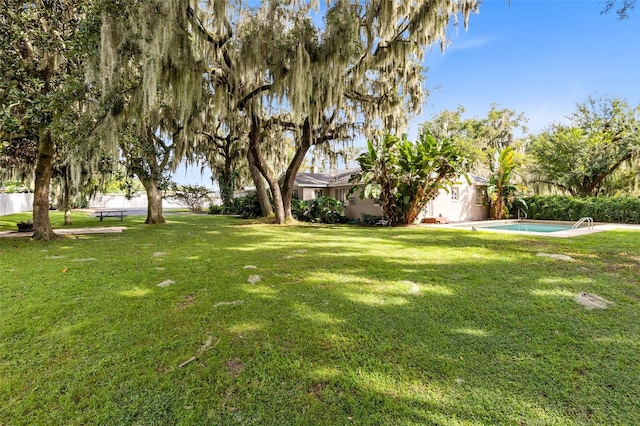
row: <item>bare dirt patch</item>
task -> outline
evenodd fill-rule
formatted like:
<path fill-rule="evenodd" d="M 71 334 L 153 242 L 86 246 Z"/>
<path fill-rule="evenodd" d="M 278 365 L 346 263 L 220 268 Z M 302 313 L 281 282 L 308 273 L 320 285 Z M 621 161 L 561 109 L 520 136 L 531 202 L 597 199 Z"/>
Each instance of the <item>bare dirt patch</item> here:
<path fill-rule="evenodd" d="M 574 262 L 576 260 L 570 256 L 561 254 L 552 254 L 539 252 L 537 255 L 539 257 L 549 257 L 554 259 L 559 260 Z"/>
<path fill-rule="evenodd" d="M 181 310 L 191 306 L 195 303 L 195 296 L 193 295 L 187 295 L 183 297 L 183 302 L 179 303 L 176 307 L 177 309 Z"/>
<path fill-rule="evenodd" d="M 261 281 L 262 280 L 261 276 L 257 275 L 252 275 L 248 277 L 247 282 L 251 284 L 254 284 Z"/>
<path fill-rule="evenodd" d="M 238 359 L 231 359 L 225 363 L 225 365 L 227 369 L 231 376 L 236 377 L 241 373 L 244 368 L 244 363 L 242 362 Z"/>
<path fill-rule="evenodd" d="M 176 283 L 174 282 L 176 281 L 169 279 L 163 281 L 160 283 L 156 285 L 159 287 L 164 288 L 169 286 Z"/>
<path fill-rule="evenodd" d="M 574 300 L 578 303 L 583 306 L 588 310 L 601 309 L 605 309 L 612 305 L 613 303 L 597 295 L 583 292 L 576 296 Z"/>

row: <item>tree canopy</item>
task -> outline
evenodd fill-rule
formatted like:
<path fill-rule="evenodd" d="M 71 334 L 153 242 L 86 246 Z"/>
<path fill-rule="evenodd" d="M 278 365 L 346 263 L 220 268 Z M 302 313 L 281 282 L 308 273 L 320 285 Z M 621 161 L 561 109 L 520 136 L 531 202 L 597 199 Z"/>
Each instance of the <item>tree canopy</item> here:
<path fill-rule="evenodd" d="M 609 183 L 616 173 L 629 169 L 637 170 L 640 153 L 640 107 L 632 108 L 623 100 L 612 98 L 589 98 L 586 102 L 577 104 L 576 111 L 570 115 L 568 124 L 555 123 L 530 141 L 527 151 L 534 161 L 531 167 L 533 182 L 551 185 L 563 189 L 572 195 L 587 196 L 597 195 L 608 192 Z"/>
<path fill-rule="evenodd" d="M 269 185 L 274 200 L 277 223 L 282 223 L 291 216 L 290 204 L 295 176 L 310 149 L 342 141 L 349 143 L 355 133 L 370 133 L 377 128 L 400 129 L 406 124 L 408 114 L 418 111 L 424 98 L 422 61 L 425 48 L 435 43 L 446 44 L 446 26 L 461 13 L 466 24 L 469 14 L 477 7 L 474 0 L 439 0 L 419 3 L 398 1 L 376 2 L 330 1 L 323 10 L 324 24 L 319 26 L 313 18 L 315 2 L 264 2 L 255 8 L 239 2 L 228 8 L 229 14 L 200 20 L 204 31 L 209 32 L 210 23 L 223 20 L 227 38 L 217 38 L 220 43 L 210 43 L 205 59 L 213 102 L 226 129 L 230 132 L 247 128 L 248 155 Z M 282 152 L 281 142 L 287 133 L 296 144 L 291 158 L 285 158 L 286 170 L 282 179 L 269 159 L 271 152 Z"/>
<path fill-rule="evenodd" d="M 184 157 L 193 154 L 191 123 L 196 111 L 195 107 L 203 97 L 203 73 L 205 69 L 201 53 L 197 49 L 202 38 L 211 37 L 210 33 L 202 34 L 199 4 L 184 0 L 151 1 L 147 2 L 103 0 L 98 7 L 101 22 L 99 60 L 91 72 L 102 91 L 100 107 L 97 116 L 97 134 L 110 146 L 119 148 L 129 172 L 136 175 L 145 187 L 148 203 L 146 224 L 164 223 L 161 189 L 167 173 L 178 166 Z M 157 25 L 159 18 L 164 24 Z"/>
<path fill-rule="evenodd" d="M 35 239 L 50 239 L 55 237 L 49 219 L 49 190 L 58 148 L 73 139 L 78 132 L 70 132 L 76 125 L 72 117 L 77 117 L 87 89 L 84 79 L 84 69 L 88 53 L 97 49 L 95 23 L 87 18 L 90 1 L 53 1 L 29 2 L 10 0 L 3 0 L 0 5 L 3 12 L 0 16 L 0 32 L 3 41 L 0 50 L 0 132 L 2 150 L 5 154 L 12 152 L 32 158 L 35 150 L 36 162 L 22 161 L 4 162 L 11 168 L 3 170 L 4 173 L 24 173 L 29 169 L 35 174 L 33 216 Z"/>
<path fill-rule="evenodd" d="M 460 106 L 454 111 L 446 110 L 434 115 L 432 119 L 422 124 L 420 129 L 441 138 L 448 138 L 461 147 L 469 161 L 469 170 L 474 173 L 485 176 L 490 175 L 495 152 L 500 151 L 507 147 L 511 147 L 518 151 L 523 149 L 524 142 L 515 135 L 518 130 L 523 134 L 527 132 L 526 124 L 528 120 L 523 114 L 508 108 L 499 108 L 497 104 L 492 103 L 486 117 L 478 117 L 464 118 L 465 108 Z"/>

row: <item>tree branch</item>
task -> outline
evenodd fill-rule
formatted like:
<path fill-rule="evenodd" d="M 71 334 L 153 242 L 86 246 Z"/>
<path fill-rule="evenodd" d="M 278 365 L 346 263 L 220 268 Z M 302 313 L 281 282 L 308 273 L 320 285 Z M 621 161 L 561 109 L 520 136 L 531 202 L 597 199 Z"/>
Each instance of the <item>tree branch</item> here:
<path fill-rule="evenodd" d="M 227 32 L 224 36 L 217 40 L 211 33 L 209 33 L 202 22 L 199 17 L 196 16 L 195 12 L 191 6 L 188 6 L 186 12 L 187 16 L 191 21 L 191 22 L 201 35 L 204 36 L 205 41 L 209 42 L 216 48 L 220 48 L 230 40 L 233 35 L 233 32 L 229 23 L 225 20 L 225 25 Z"/>
<path fill-rule="evenodd" d="M 630 151 L 623 156 L 606 171 L 599 174 L 595 180 L 590 184 L 588 188 L 590 193 L 594 190 L 600 182 L 617 170 L 624 162 L 632 158 L 632 151 Z"/>
<path fill-rule="evenodd" d="M 252 98 L 258 94 L 271 88 L 271 84 L 269 83 L 270 84 L 265 84 L 254 89 L 244 96 L 237 104 L 237 108 L 240 110 L 244 110 L 245 106 L 246 108 L 246 103 Z"/>
<path fill-rule="evenodd" d="M 298 126 L 294 123 L 289 121 L 287 121 L 279 117 L 272 117 L 263 124 L 263 129 L 265 129 L 269 128 L 274 125 L 278 125 L 288 130 L 292 130 L 293 131 L 298 130 Z"/>
<path fill-rule="evenodd" d="M 575 195 L 575 190 L 572 188 L 568 186 L 559 183 L 546 180 L 542 179 L 535 179 L 534 182 L 547 184 L 551 185 L 556 186 L 567 191 L 572 195 Z"/>

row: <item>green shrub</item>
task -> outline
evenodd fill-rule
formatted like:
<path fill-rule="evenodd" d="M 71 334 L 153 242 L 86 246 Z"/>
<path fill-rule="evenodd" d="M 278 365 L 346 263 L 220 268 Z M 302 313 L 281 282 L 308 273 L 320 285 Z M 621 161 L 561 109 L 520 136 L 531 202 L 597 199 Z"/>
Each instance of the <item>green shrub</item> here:
<path fill-rule="evenodd" d="M 200 212 L 204 210 L 204 205 L 210 202 L 209 190 L 207 187 L 200 185 L 179 185 L 173 184 L 172 186 L 173 194 L 167 196 L 167 198 L 174 199 L 181 203 L 185 204 L 191 212 Z"/>
<path fill-rule="evenodd" d="M 234 199 L 234 204 L 233 213 L 237 214 L 241 216 L 246 219 L 252 218 L 256 218 L 262 216 L 262 212 L 258 198 L 257 194 L 255 193 L 249 195 L 237 198 Z"/>
<path fill-rule="evenodd" d="M 292 197 L 291 204 L 292 215 L 295 219 L 303 221 L 302 217 L 306 208 L 306 202 L 297 198 L 293 198 Z"/>
<path fill-rule="evenodd" d="M 208 208 L 208 214 L 227 214 L 231 213 L 227 207 L 223 205 L 218 205 L 210 204 Z"/>
<path fill-rule="evenodd" d="M 325 196 L 305 201 L 292 199 L 292 213 L 293 217 L 301 221 L 316 223 L 324 223 L 328 224 L 343 223 L 347 223 L 347 219 L 344 213 L 344 208 L 342 202 L 334 198 Z"/>
<path fill-rule="evenodd" d="M 592 217 L 595 222 L 629 223 L 640 224 L 640 198 L 623 198 L 593 197 L 583 198 L 564 196 L 534 196 L 525 198 L 527 206 L 527 215 L 529 219 L 575 221 L 583 217 Z"/>

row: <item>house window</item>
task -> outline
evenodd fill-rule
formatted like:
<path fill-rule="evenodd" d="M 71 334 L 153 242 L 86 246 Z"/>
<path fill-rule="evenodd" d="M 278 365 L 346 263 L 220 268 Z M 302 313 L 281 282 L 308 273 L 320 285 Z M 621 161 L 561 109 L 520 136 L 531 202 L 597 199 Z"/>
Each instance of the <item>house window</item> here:
<path fill-rule="evenodd" d="M 297 189 L 295 190 L 293 190 L 292 194 L 292 198 L 295 199 L 299 199 L 299 193 Z"/>
<path fill-rule="evenodd" d="M 323 190 L 321 189 L 317 189 L 313 192 L 315 193 L 315 198 L 322 197 L 323 195 Z"/>
<path fill-rule="evenodd" d="M 350 197 L 348 201 L 349 205 L 355 205 L 356 203 L 356 198 L 354 197 Z"/>
<path fill-rule="evenodd" d="M 456 202 L 459 201 L 459 188 L 457 187 L 452 187 L 451 190 L 451 200 Z"/>
<path fill-rule="evenodd" d="M 336 191 L 336 197 L 339 201 L 344 202 L 346 202 L 346 198 L 347 192 L 345 189 L 339 189 L 337 190 Z"/>
<path fill-rule="evenodd" d="M 487 195 L 487 193 L 486 188 L 482 187 L 478 188 L 476 188 L 476 202 L 475 200 L 476 205 L 486 205 Z"/>

